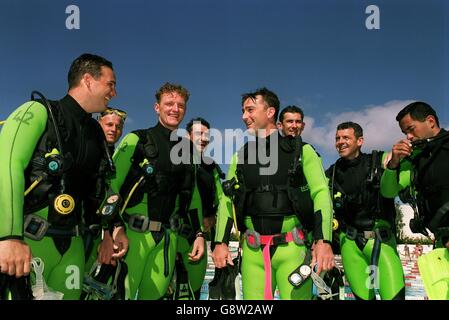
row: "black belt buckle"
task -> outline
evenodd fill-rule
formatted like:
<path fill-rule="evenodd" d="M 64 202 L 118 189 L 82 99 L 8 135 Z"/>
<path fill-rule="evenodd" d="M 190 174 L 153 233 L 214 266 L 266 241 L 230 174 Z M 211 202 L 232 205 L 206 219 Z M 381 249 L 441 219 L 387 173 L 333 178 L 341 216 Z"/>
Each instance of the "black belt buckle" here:
<path fill-rule="evenodd" d="M 147 231 L 149 227 L 149 221 L 148 217 L 137 215 L 130 215 L 128 221 L 128 225 L 131 230 L 143 233 Z"/>
<path fill-rule="evenodd" d="M 351 227 L 347 227 L 346 230 L 346 237 L 351 240 L 355 240 L 357 236 L 357 229 Z"/>
<path fill-rule="evenodd" d="M 281 234 L 273 236 L 272 241 L 272 245 L 276 246 L 278 245 L 287 243 L 286 238 L 286 234 L 284 233 L 282 234 Z"/>
<path fill-rule="evenodd" d="M 25 216 L 24 225 L 24 236 L 32 240 L 39 241 L 44 237 L 47 232 L 49 225 L 48 221 L 43 218 L 33 214 L 29 214 Z"/>

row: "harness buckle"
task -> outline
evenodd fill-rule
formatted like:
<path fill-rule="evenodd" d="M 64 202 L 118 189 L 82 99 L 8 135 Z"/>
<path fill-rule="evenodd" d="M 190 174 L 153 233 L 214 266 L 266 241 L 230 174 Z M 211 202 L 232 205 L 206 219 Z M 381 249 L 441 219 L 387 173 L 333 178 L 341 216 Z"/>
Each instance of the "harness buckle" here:
<path fill-rule="evenodd" d="M 291 232 L 292 232 L 292 235 L 294 243 L 298 245 L 304 245 L 305 243 L 305 238 L 304 231 L 301 229 L 296 228 L 298 227 L 294 227 Z"/>
<path fill-rule="evenodd" d="M 161 231 L 162 227 L 162 222 L 153 220 L 148 220 L 149 222 L 148 226 L 148 230 L 152 232 L 152 231 L 157 232 Z"/>
<path fill-rule="evenodd" d="M 50 225 L 47 220 L 39 216 L 33 214 L 29 214 L 25 216 L 24 225 L 24 236 L 32 240 L 39 241 L 45 236 Z"/>
<path fill-rule="evenodd" d="M 260 248 L 261 245 L 260 240 L 260 235 L 257 231 L 248 229 L 245 231 L 245 235 L 246 241 L 248 246 L 253 249 L 257 249 Z"/>
<path fill-rule="evenodd" d="M 357 229 L 352 227 L 347 226 L 346 229 L 346 237 L 350 240 L 355 240 L 357 236 Z"/>
<path fill-rule="evenodd" d="M 377 231 L 377 230 L 375 231 L 363 231 L 363 237 L 368 240 L 369 239 L 374 239 L 376 237 Z"/>
<path fill-rule="evenodd" d="M 150 222 L 148 217 L 139 215 L 130 215 L 128 221 L 128 226 L 131 230 L 142 233 L 148 231 Z"/>

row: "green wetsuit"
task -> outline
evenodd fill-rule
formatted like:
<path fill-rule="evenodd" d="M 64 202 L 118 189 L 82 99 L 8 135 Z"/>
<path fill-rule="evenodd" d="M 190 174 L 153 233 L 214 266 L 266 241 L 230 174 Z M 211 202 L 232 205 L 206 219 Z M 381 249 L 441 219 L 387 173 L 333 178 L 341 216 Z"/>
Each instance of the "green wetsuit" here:
<path fill-rule="evenodd" d="M 140 232 L 130 228 L 130 224 L 126 222 L 129 241 L 129 249 L 125 259 L 128 266 L 128 274 L 126 284 L 126 296 L 130 299 L 145 299 L 154 300 L 163 297 L 168 287 L 175 263 L 176 252 L 178 237 L 175 231 L 170 227 L 170 217 L 180 209 L 180 196 L 187 179 L 191 179 L 191 165 L 184 164 L 174 165 L 170 159 L 170 152 L 178 141 L 170 141 L 171 131 L 165 128 L 159 122 L 155 127 L 145 130 L 146 135 L 151 129 L 153 136 L 153 142 L 156 146 L 156 150 L 148 151 L 147 145 L 142 145 L 139 137 L 136 133 L 131 133 L 125 136 L 115 153 L 113 158 L 116 166 L 116 176 L 111 182 L 111 188 L 116 192 L 120 191 L 123 199 L 127 199 L 131 189 L 142 174 L 139 170 L 139 165 L 143 159 L 152 156 L 154 174 L 150 177 L 145 179 L 132 196 L 125 212 L 129 216 L 142 216 L 161 224 L 160 231 L 148 231 Z M 189 181 L 188 192 L 191 192 L 192 185 Z"/>
<path fill-rule="evenodd" d="M 301 224 L 290 202 L 283 203 L 276 200 L 271 191 L 262 195 L 260 204 L 255 199 L 249 205 L 251 194 L 246 191 L 245 198 L 245 206 L 242 211 L 243 218 L 237 213 L 237 220 L 243 220 L 239 228 L 257 231 L 260 235 L 272 235 L 289 232 Z M 322 239 L 330 241 L 332 234 L 332 206 L 326 179 L 321 160 L 313 148 L 305 143 L 302 148 L 302 170 L 309 187 L 316 218 L 313 233 L 314 240 Z M 261 185 L 271 185 L 275 188 L 286 184 L 288 173 L 294 158 L 294 149 L 295 139 L 279 136 L 279 141 L 277 145 L 278 157 L 272 161 L 277 161 L 278 167 L 276 173 L 269 175 L 260 175 L 259 170 L 263 166 L 258 163 L 249 165 L 243 152 L 244 148 L 233 157 L 228 173 L 227 179 L 229 180 L 235 177 L 239 180 L 240 187 L 247 190 L 256 188 Z M 307 246 L 290 242 L 271 247 L 270 251 L 272 275 L 271 281 L 272 285 L 271 292 L 278 286 L 281 299 L 312 299 L 312 282 L 310 278 L 299 288 L 295 288 L 288 280 L 288 276 L 305 260 Z M 257 249 L 249 247 L 246 240 L 243 245 L 241 269 L 244 299 L 250 300 L 257 299 L 264 299 L 265 281 L 266 270 L 264 268 L 263 246 Z M 232 224 L 232 201 L 224 195 L 220 200 L 217 223 L 216 242 L 227 242 Z M 278 192 L 278 198 L 286 199 L 285 194 L 280 196 Z M 270 135 L 266 141 L 269 150 Z M 276 208 L 283 208 L 284 212 L 276 211 Z M 253 149 L 248 145 L 249 150 Z M 241 209 L 236 208 L 237 212 Z"/>
<path fill-rule="evenodd" d="M 13 239 L 24 239 L 31 249 L 32 255 L 41 258 L 44 263 L 44 277 L 48 286 L 54 290 L 64 293 L 64 299 L 78 299 L 82 289 L 82 281 L 84 273 L 84 258 L 83 241 L 80 235 L 76 235 L 75 226 L 81 231 L 83 221 L 90 221 L 100 200 L 94 196 L 102 191 L 96 189 L 99 177 L 100 163 L 103 158 L 103 146 L 104 134 L 96 121 L 87 113 L 80 106 L 71 96 L 67 95 L 52 108 L 58 123 L 65 156 L 73 161 L 65 160 L 65 192 L 74 198 L 75 204 L 73 212 L 64 215 L 57 213 L 52 204 L 54 198 L 60 194 L 60 176 L 50 177 L 44 166 L 46 153 L 58 147 L 52 140 L 47 130 L 53 130 L 48 118 L 47 109 L 42 104 L 33 101 L 23 104 L 9 116 L 0 134 L 0 189 L 0 240 Z M 40 241 L 24 238 L 24 215 L 33 214 L 47 220 L 53 229 L 66 230 L 68 234 L 61 237 L 44 236 Z M 38 177 L 43 179 L 25 198 L 24 192 Z"/>
<path fill-rule="evenodd" d="M 340 159 L 325 172 L 330 180 L 331 187 L 334 191 L 334 206 L 336 217 L 341 227 L 339 234 L 340 247 L 343 264 L 346 277 L 356 298 L 367 300 L 375 298 L 374 288 L 378 286 L 381 299 L 405 299 L 404 275 L 402 265 L 396 247 L 394 221 L 396 213 L 393 200 L 382 198 L 379 193 L 380 174 L 372 183 L 366 181 L 371 173 L 372 156 L 361 153 L 356 159 L 350 160 Z M 381 228 L 389 235 L 375 246 L 375 238 L 368 239 L 361 234 L 364 231 L 372 231 Z M 377 266 L 371 266 L 373 255 L 373 250 L 378 258 Z M 377 159 L 379 170 L 385 154 Z"/>
<path fill-rule="evenodd" d="M 381 183 L 382 194 L 386 197 L 392 198 L 408 187 L 412 189 L 407 192 L 413 199 L 420 215 L 415 216 L 415 224 L 409 223 L 414 232 L 425 232 L 423 228 L 427 228 L 435 234 L 435 240 L 434 248 L 444 248 L 449 240 L 449 210 L 444 208 L 449 204 L 449 161 L 449 137 L 446 130 L 442 129 L 431 142 L 415 147 L 411 156 L 404 159 L 400 162 L 400 167 L 396 170 L 386 169 L 382 176 Z M 426 280 L 430 271 L 432 278 L 445 281 L 446 285 L 440 286 L 440 282 L 430 283 L 425 283 L 426 290 L 432 290 L 428 293 L 431 298 L 445 299 L 449 298 L 449 286 L 447 286 L 447 270 L 449 270 L 449 260 L 445 259 L 448 254 L 439 256 L 435 255 L 436 259 L 433 266 L 426 267 Z M 425 258 L 421 263 L 420 268 L 424 267 L 432 258 Z M 442 215 L 436 216 L 439 211 Z"/>

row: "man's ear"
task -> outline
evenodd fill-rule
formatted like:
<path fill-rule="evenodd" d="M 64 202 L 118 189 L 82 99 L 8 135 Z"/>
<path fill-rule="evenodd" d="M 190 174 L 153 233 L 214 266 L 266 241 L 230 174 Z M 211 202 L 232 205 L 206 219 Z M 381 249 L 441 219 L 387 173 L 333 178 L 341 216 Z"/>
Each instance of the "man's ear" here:
<path fill-rule="evenodd" d="M 154 109 L 157 114 L 160 114 L 160 107 L 159 103 L 155 103 L 154 105 Z"/>
<path fill-rule="evenodd" d="M 84 73 L 82 77 L 80 83 L 86 87 L 89 91 L 91 90 L 91 86 L 93 79 L 92 75 L 88 73 Z"/>
<path fill-rule="evenodd" d="M 276 109 L 273 107 L 268 107 L 267 110 L 267 116 L 270 118 L 274 118 L 274 113 L 275 115 Z"/>

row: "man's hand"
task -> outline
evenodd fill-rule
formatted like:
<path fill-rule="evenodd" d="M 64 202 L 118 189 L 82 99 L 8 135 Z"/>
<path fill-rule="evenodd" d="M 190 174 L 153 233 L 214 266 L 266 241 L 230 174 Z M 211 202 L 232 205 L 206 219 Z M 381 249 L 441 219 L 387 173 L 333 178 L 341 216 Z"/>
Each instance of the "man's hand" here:
<path fill-rule="evenodd" d="M 17 278 L 26 275 L 30 274 L 30 265 L 32 257 L 31 250 L 29 246 L 22 240 L 14 239 L 9 239 L 0 241 L 0 272 L 5 273 L 11 276 L 15 275 Z"/>
<path fill-rule="evenodd" d="M 334 257 L 331 245 L 327 243 L 323 242 L 323 240 L 318 240 L 314 245 L 312 249 L 312 265 L 311 263 L 312 269 L 316 263 L 317 265 L 317 274 L 320 274 L 321 271 L 327 271 L 332 269 L 335 265 Z"/>
<path fill-rule="evenodd" d="M 114 228 L 113 234 L 112 236 L 114 244 L 114 251 L 115 253 L 111 256 L 115 259 L 118 259 L 123 257 L 126 253 L 128 249 L 129 243 L 129 241 L 126 235 L 125 229 L 123 226 L 119 226 Z"/>
<path fill-rule="evenodd" d="M 189 253 L 188 252 L 189 260 L 194 262 L 198 261 L 203 257 L 205 249 L 205 241 L 204 237 L 197 237 L 194 242 L 193 246 L 192 251 L 193 252 Z"/>
<path fill-rule="evenodd" d="M 399 167 L 400 161 L 406 157 L 411 155 L 413 149 L 410 141 L 406 139 L 403 139 L 398 142 L 393 146 L 391 158 L 387 165 L 388 170 L 389 169 L 395 169 Z"/>
<path fill-rule="evenodd" d="M 216 245 L 212 254 L 212 258 L 214 262 L 216 268 L 223 268 L 227 266 L 227 264 L 234 265 L 232 259 L 228 246 L 224 243 L 220 243 L 222 244 L 216 244 Z"/>
<path fill-rule="evenodd" d="M 101 242 L 98 249 L 98 257 L 97 259 L 99 263 L 104 264 L 109 264 L 116 265 L 116 261 L 112 257 L 112 256 L 114 252 L 114 245 L 113 240 L 109 231 L 110 230 L 104 230 L 103 240 Z"/>

